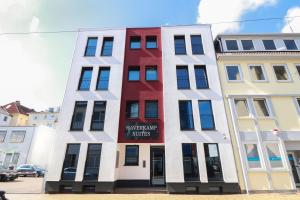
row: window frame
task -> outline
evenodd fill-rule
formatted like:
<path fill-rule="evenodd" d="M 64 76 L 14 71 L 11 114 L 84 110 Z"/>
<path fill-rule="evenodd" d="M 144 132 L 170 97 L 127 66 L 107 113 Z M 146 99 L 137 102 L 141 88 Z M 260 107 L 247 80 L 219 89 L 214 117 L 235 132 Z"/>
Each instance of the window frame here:
<path fill-rule="evenodd" d="M 210 89 L 209 81 L 208 76 L 206 65 L 194 65 L 194 72 L 195 76 L 196 88 L 201 90 L 204 89 Z M 197 67 L 199 70 L 199 68 L 203 68 L 206 76 L 206 81 L 207 87 L 203 87 L 203 88 L 198 87 L 197 80 L 196 71 Z"/>
<path fill-rule="evenodd" d="M 300 101 L 300 95 L 297 97 L 292 98 L 294 99 L 294 103 L 295 103 L 296 110 L 300 118 L 300 102 L 298 104 L 298 98 L 299 100 Z"/>
<path fill-rule="evenodd" d="M 252 100 L 254 112 L 256 117 L 259 118 L 272 118 L 273 116 L 271 108 L 269 104 L 270 104 L 269 99 L 265 97 L 253 97 Z M 254 103 L 255 100 L 264 100 L 265 106 L 269 116 L 259 116 Z"/>
<path fill-rule="evenodd" d="M 159 106 L 158 102 L 160 101 L 157 100 L 145 100 L 145 104 L 144 111 L 145 109 L 144 114 L 144 118 L 147 119 L 158 119 L 159 117 Z M 147 103 L 154 103 L 155 101 L 156 105 L 157 111 L 156 109 L 157 115 L 155 117 L 151 117 L 147 116 Z"/>
<path fill-rule="evenodd" d="M 139 145 L 126 145 L 125 148 L 125 153 L 124 166 L 139 166 Z M 127 158 L 127 148 L 129 147 L 136 147 L 137 149 L 137 162 L 135 163 L 128 163 Z"/>
<path fill-rule="evenodd" d="M 224 42 L 226 46 L 226 50 L 229 51 L 239 51 L 239 49 L 238 40 L 234 39 L 224 39 Z M 237 49 L 229 49 L 228 46 L 227 41 L 235 41 L 236 43 L 236 45 Z"/>
<path fill-rule="evenodd" d="M 190 35 L 191 46 L 192 54 L 193 55 L 204 55 L 205 53 L 204 48 L 202 35 L 200 34 L 194 34 Z M 198 37 L 196 36 L 200 36 L 201 42 L 202 53 L 194 53 L 193 48 L 192 37 Z"/>
<path fill-rule="evenodd" d="M 12 130 L 10 135 L 9 142 L 10 143 L 17 143 L 15 144 L 20 143 L 24 143 L 27 133 L 27 131 L 25 130 Z M 19 132 L 23 132 L 23 136 L 22 140 L 18 141 L 12 141 L 12 140 L 14 133 L 18 133 Z"/>
<path fill-rule="evenodd" d="M 300 63 L 295 63 L 297 64 L 294 64 L 296 71 L 297 74 L 299 79 L 300 79 Z M 298 70 L 299 67 L 299 72 Z"/>
<path fill-rule="evenodd" d="M 93 106 L 92 114 L 91 118 L 90 127 L 90 131 L 104 131 L 105 124 L 105 120 L 107 112 L 107 101 L 105 100 L 101 100 L 99 101 L 94 101 Z M 93 119 L 95 108 L 96 103 L 104 103 L 104 113 L 103 128 L 101 129 L 96 129 L 92 128 L 93 120 Z"/>
<path fill-rule="evenodd" d="M 233 98 L 233 102 L 236 116 L 237 116 L 237 119 L 250 118 L 251 114 L 251 112 L 248 99 L 245 97 L 235 97 L 237 98 Z M 237 100 L 245 100 L 245 102 L 246 108 L 248 112 L 248 116 L 239 116 L 237 109 L 237 107 L 235 101 Z"/>
<path fill-rule="evenodd" d="M 190 77 L 189 70 L 189 66 L 187 65 L 176 65 L 176 78 L 177 86 L 177 90 L 190 90 L 191 88 Z M 180 69 L 187 69 L 187 73 L 188 77 L 187 75 L 188 85 L 189 83 L 188 87 L 182 88 L 180 88 L 178 83 L 178 79 L 177 70 Z"/>
<path fill-rule="evenodd" d="M 213 108 L 212 101 L 208 99 L 209 100 L 206 100 L 202 99 L 204 100 L 198 100 L 198 109 L 200 122 L 201 130 L 206 131 L 216 131 L 216 128 L 215 117 Z M 200 102 L 209 102 L 210 104 L 211 115 L 212 121 L 212 125 L 214 125 L 210 128 L 203 128 L 202 125 L 201 115 L 200 108 Z"/>
<path fill-rule="evenodd" d="M 173 40 L 174 38 L 174 51 L 175 55 L 187 55 L 186 43 L 185 39 L 185 35 L 183 34 L 181 35 L 174 35 Z M 185 52 L 183 53 L 176 53 L 176 42 L 175 44 L 176 36 L 178 38 L 179 37 L 183 37 L 184 45 Z"/>
<path fill-rule="evenodd" d="M 286 38 L 288 39 L 283 39 L 283 42 L 287 51 L 298 51 L 299 49 L 297 44 L 295 40 L 296 39 L 290 39 Z M 288 49 L 286 43 L 286 41 L 293 41 L 295 45 L 296 49 Z"/>
<path fill-rule="evenodd" d="M 128 68 L 127 81 L 130 82 L 136 82 L 141 80 L 141 70 L 140 66 L 129 66 Z M 132 69 L 138 69 L 139 73 L 139 76 L 138 80 L 130 80 L 130 77 L 129 79 L 130 75 L 130 71 L 132 70 L 135 71 Z"/>
<path fill-rule="evenodd" d="M 258 83 L 269 82 L 269 81 L 265 68 L 263 64 L 248 64 L 248 68 L 250 76 L 252 81 Z M 264 78 L 266 79 L 264 80 L 255 80 L 251 71 L 251 67 L 258 67 L 256 66 L 260 66 L 262 70 Z"/>
<path fill-rule="evenodd" d="M 288 68 L 287 64 L 271 64 L 274 77 L 277 83 L 278 82 L 292 82 L 292 78 Z M 286 72 L 288 76 L 288 79 L 286 80 L 278 80 L 277 77 L 274 67 L 275 66 L 284 66 Z"/>
<path fill-rule="evenodd" d="M 96 85 L 96 89 L 94 90 L 99 91 L 105 91 L 109 90 L 110 75 L 111 69 L 110 71 L 111 67 L 109 66 L 100 66 L 98 69 L 97 80 Z M 109 75 L 108 79 L 107 83 L 108 81 L 107 87 L 106 89 L 102 89 L 98 87 L 98 84 L 100 80 L 100 73 L 102 69 L 107 70 L 109 71 Z"/>
<path fill-rule="evenodd" d="M 96 36 L 88 36 L 86 40 L 86 45 L 84 53 L 84 57 L 95 57 L 96 56 L 98 43 L 99 38 Z M 95 46 L 95 51 L 94 55 L 86 55 L 88 47 L 88 43 L 89 39 L 97 39 L 96 48 Z"/>
<path fill-rule="evenodd" d="M 157 36 L 155 35 L 148 35 L 144 38 L 146 39 L 145 46 L 146 49 L 158 49 L 158 47 Z M 155 38 L 156 47 L 147 47 L 148 42 L 148 38 L 149 40 L 151 38 Z"/>
<path fill-rule="evenodd" d="M 0 140 L 0 143 L 4 143 L 7 136 L 7 130 L 0 130 L 0 135 L 4 135 L 3 140 Z"/>
<path fill-rule="evenodd" d="M 126 106 L 125 113 L 126 119 L 139 119 L 140 115 L 140 108 L 139 101 L 137 100 L 130 100 L 126 101 Z M 138 115 L 137 117 L 131 117 L 127 114 L 129 113 L 128 110 L 128 105 L 133 103 L 137 103 L 138 107 L 138 113 L 137 111 Z"/>
<path fill-rule="evenodd" d="M 159 80 L 158 73 L 158 69 L 157 65 L 147 65 L 145 68 L 145 79 L 146 81 L 150 81 L 150 82 L 154 81 L 154 82 Z M 147 79 L 147 70 L 150 69 L 154 69 L 155 67 L 156 71 L 156 79 L 155 80 L 151 80 Z"/>
<path fill-rule="evenodd" d="M 132 50 L 138 50 L 142 48 L 142 37 L 138 35 L 133 35 L 129 37 L 129 49 Z M 132 40 L 134 40 L 135 39 L 139 39 L 139 44 L 140 42 L 139 48 L 132 48 L 132 44 L 131 46 Z"/>
<path fill-rule="evenodd" d="M 97 181 L 99 177 L 99 171 L 101 163 L 101 161 L 102 155 L 101 157 L 102 151 L 102 145 L 104 144 L 100 143 L 88 143 L 86 151 L 86 155 L 84 167 L 83 179 L 81 180 L 86 181 Z M 87 178 L 85 174 L 87 174 L 85 173 L 89 170 L 88 168 L 92 168 L 90 166 L 87 168 L 88 161 L 88 159 L 90 159 L 89 155 L 96 155 L 91 153 L 91 146 L 93 146 L 94 145 L 100 145 L 100 146 L 99 163 L 97 163 L 98 167 L 98 171 L 97 178 L 95 179 L 91 179 Z"/>
<path fill-rule="evenodd" d="M 261 40 L 265 51 L 276 51 L 278 48 L 277 47 L 274 39 L 263 39 Z M 275 49 L 267 49 L 265 44 L 264 41 L 273 41 L 273 42 Z"/>
<path fill-rule="evenodd" d="M 76 165 L 75 177 L 74 180 L 71 180 L 72 181 L 76 181 L 75 180 L 77 173 L 78 168 L 78 164 L 80 153 L 80 151 L 82 147 L 81 143 L 67 143 L 65 146 L 64 152 L 64 156 L 63 163 L 61 167 L 61 169 L 60 180 L 67 181 L 65 180 L 70 181 L 70 180 L 66 179 L 63 178 L 65 165 L 66 156 L 69 149 L 69 146 L 74 145 L 79 146 L 78 155 Z"/>
<path fill-rule="evenodd" d="M 255 51 L 255 47 L 254 44 L 253 39 L 241 39 L 240 42 L 241 42 L 241 46 L 244 52 L 245 51 Z M 251 41 L 253 48 L 254 49 L 245 49 L 243 43 L 243 41 Z"/>
<path fill-rule="evenodd" d="M 267 158 L 267 162 L 272 172 L 273 171 L 279 171 L 286 170 L 287 168 L 287 167 L 284 156 L 284 152 L 282 148 L 280 143 L 276 141 L 264 141 L 263 143 L 263 147 L 266 152 Z M 269 144 L 276 144 L 278 148 L 280 155 L 282 163 L 282 167 L 274 168 L 273 168 L 269 159 L 269 153 L 268 155 L 267 145 Z"/>
<path fill-rule="evenodd" d="M 91 84 L 93 76 L 93 72 L 94 70 L 92 66 L 84 66 L 86 67 L 81 67 L 80 77 L 78 83 L 77 91 L 90 91 Z M 87 89 L 80 89 L 80 85 L 81 86 L 84 73 L 84 71 L 88 71 L 91 70 L 91 78 L 89 82 L 89 88 Z"/>
<path fill-rule="evenodd" d="M 105 39 L 112 39 L 112 45 L 114 42 L 114 37 L 112 36 L 104 36 L 102 40 L 102 45 L 101 52 L 100 56 L 107 57 L 111 57 L 113 54 L 113 44 L 111 50 L 111 54 L 109 55 L 103 55 L 104 49 L 104 45 Z"/>
<path fill-rule="evenodd" d="M 244 82 L 244 79 L 243 74 L 241 68 L 242 67 L 238 64 L 227 64 L 225 65 L 225 69 L 226 77 L 228 82 L 237 83 Z M 238 67 L 238 69 L 240 76 L 241 79 L 239 80 L 231 80 L 229 79 L 229 75 L 227 69 L 227 67 L 231 67 L 229 66 L 234 66 Z"/>
<path fill-rule="evenodd" d="M 179 123 L 180 131 L 194 131 L 195 129 L 194 115 L 193 108 L 193 104 L 192 100 L 178 100 L 178 109 L 179 119 Z M 191 111 L 192 117 L 191 115 L 192 119 L 191 117 L 192 123 L 192 127 L 190 128 L 182 128 L 181 124 L 180 120 L 181 121 L 180 106 L 180 102 L 190 102 L 191 106 Z"/>
<path fill-rule="evenodd" d="M 246 167 L 247 165 L 247 170 L 252 171 L 261 171 L 265 170 L 265 164 L 263 158 L 259 149 L 259 145 L 258 142 L 254 141 L 246 141 L 242 142 L 243 149 L 245 157 Z M 260 166 L 259 168 L 251 168 L 249 165 L 247 157 L 247 153 L 245 145 L 250 145 L 248 144 L 252 145 L 256 145 L 256 147 L 258 154 L 259 158 Z"/>
<path fill-rule="evenodd" d="M 71 116 L 72 116 L 71 118 L 71 122 L 69 127 L 70 127 L 69 131 L 75 132 L 78 131 L 82 131 L 84 130 L 86 115 L 87 110 L 88 106 L 88 101 L 76 101 L 75 100 L 73 108 L 73 112 Z M 76 107 L 77 102 L 78 103 L 80 102 L 82 102 L 80 103 L 84 102 L 86 103 L 85 114 L 84 113 L 83 125 L 82 129 L 76 129 L 72 128 L 72 126 L 75 115 L 74 115 Z"/>

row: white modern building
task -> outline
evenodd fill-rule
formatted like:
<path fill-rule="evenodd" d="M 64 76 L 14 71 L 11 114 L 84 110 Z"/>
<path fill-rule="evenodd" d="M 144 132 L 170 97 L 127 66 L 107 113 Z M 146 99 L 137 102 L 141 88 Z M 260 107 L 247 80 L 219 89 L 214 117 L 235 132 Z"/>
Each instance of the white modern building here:
<path fill-rule="evenodd" d="M 240 192 L 235 164 L 227 122 L 215 55 L 211 31 L 209 25 L 194 25 L 192 26 L 186 26 L 162 27 L 163 87 L 165 127 L 164 132 L 165 136 L 166 180 L 169 192 L 181 192 L 207 193 L 214 192 L 233 193 Z"/>

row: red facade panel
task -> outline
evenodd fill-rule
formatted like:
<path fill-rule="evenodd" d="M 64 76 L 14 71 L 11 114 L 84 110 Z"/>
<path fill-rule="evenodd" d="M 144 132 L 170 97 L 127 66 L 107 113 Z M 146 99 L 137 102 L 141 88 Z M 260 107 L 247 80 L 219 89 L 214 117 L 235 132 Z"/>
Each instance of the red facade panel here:
<path fill-rule="evenodd" d="M 162 69 L 162 61 L 161 38 L 161 28 L 129 28 L 126 32 L 126 38 L 125 55 L 122 88 L 121 105 L 118 140 L 119 143 L 164 143 L 164 127 L 163 104 L 163 92 Z M 135 139 L 126 137 L 126 130 L 125 126 L 130 123 L 142 123 L 140 124 L 154 123 L 158 125 L 158 136 L 154 138 L 143 138 Z M 145 100 L 158 100 L 158 119 L 145 119 Z M 128 101 L 139 101 L 139 117 L 136 119 L 128 119 L 126 116 L 126 105 Z M 140 70 L 140 77 L 139 81 L 128 81 L 128 68 L 131 66 L 139 66 Z M 146 66 L 157 66 L 158 80 L 156 81 L 146 81 Z M 156 36 L 157 40 L 157 48 L 150 49 L 146 48 L 146 36 Z M 141 49 L 130 49 L 130 38 L 136 36 L 141 37 Z"/>

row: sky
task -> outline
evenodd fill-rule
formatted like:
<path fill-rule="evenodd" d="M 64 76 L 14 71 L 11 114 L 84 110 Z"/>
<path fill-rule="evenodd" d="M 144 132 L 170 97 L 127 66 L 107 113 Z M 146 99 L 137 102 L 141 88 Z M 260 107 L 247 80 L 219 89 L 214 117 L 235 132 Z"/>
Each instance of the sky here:
<path fill-rule="evenodd" d="M 1 34 L 8 33 L 71 30 L 76 30 L 80 28 L 140 27 L 171 25 L 185 25 L 201 23 L 212 23 L 212 31 L 214 36 L 221 33 L 257 33 L 280 32 L 300 32 L 300 0 L 83 0 L 0 0 L 0 106 L 19 99 L 22 104 L 40 111 L 55 106 L 59 106 L 62 102 L 74 49 L 76 33 L 72 32 L 55 34 Z M 281 18 L 285 19 L 237 23 L 218 23 L 221 22 L 236 21 L 261 18 Z M 284 18 L 283 17 L 299 16 L 295 18 Z"/>

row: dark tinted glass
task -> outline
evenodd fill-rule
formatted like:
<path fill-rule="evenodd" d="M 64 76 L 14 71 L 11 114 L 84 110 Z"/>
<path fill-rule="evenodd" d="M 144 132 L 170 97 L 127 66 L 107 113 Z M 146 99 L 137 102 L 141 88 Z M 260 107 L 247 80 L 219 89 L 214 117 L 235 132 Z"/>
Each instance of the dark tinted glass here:
<path fill-rule="evenodd" d="M 83 130 L 84 123 L 86 111 L 87 103 L 87 101 L 77 101 L 75 104 L 74 112 L 73 114 L 71 126 L 70 130 Z"/>
<path fill-rule="evenodd" d="M 231 80 L 241 80 L 241 77 L 239 71 L 239 67 L 237 66 L 228 66 L 226 67 L 227 71 L 228 79 Z"/>
<path fill-rule="evenodd" d="M 98 77 L 97 86 L 97 90 L 107 90 L 108 88 L 109 80 L 110 72 L 110 68 L 108 67 L 102 67 L 100 68 L 99 69 Z"/>
<path fill-rule="evenodd" d="M 158 101 L 146 101 L 145 104 L 145 118 L 157 118 L 158 116 Z"/>
<path fill-rule="evenodd" d="M 273 40 L 263 40 L 263 43 L 266 50 L 276 50 L 276 48 L 275 44 Z"/>
<path fill-rule="evenodd" d="M 87 44 L 85 52 L 85 56 L 95 56 L 96 49 L 97 45 L 97 38 L 88 38 Z"/>
<path fill-rule="evenodd" d="M 243 50 L 254 50 L 254 48 L 252 40 L 241 40 L 243 48 Z"/>
<path fill-rule="evenodd" d="M 67 148 L 63 165 L 62 173 L 61 178 L 63 180 L 75 180 L 77 166 L 79 154 L 80 146 L 80 144 L 68 144 Z"/>
<path fill-rule="evenodd" d="M 90 84 L 92 76 L 92 72 L 93 68 L 89 68 L 91 67 L 87 68 L 82 68 L 82 69 L 81 75 L 78 87 L 78 90 L 89 90 L 90 86 Z"/>
<path fill-rule="evenodd" d="M 178 55 L 182 54 L 186 54 L 186 53 L 185 37 L 184 36 L 174 36 L 175 50 L 175 54 Z"/>
<path fill-rule="evenodd" d="M 101 144 L 89 144 L 88 147 L 87 155 L 86 160 L 84 174 L 84 180 L 92 180 L 96 181 L 98 180 L 99 168 L 100 164 L 101 148 Z"/>
<path fill-rule="evenodd" d="M 288 51 L 289 50 L 297 50 L 297 48 L 296 44 L 294 40 L 284 40 L 285 45 Z"/>
<path fill-rule="evenodd" d="M 300 65 L 297 65 L 296 67 L 299 77 L 300 75 Z"/>
<path fill-rule="evenodd" d="M 138 81 L 140 77 L 140 68 L 138 67 L 129 67 L 128 72 L 128 80 L 131 81 Z"/>
<path fill-rule="evenodd" d="M 219 154 L 218 145 L 216 144 L 204 144 L 204 146 L 206 165 L 207 171 L 208 181 L 223 181 L 223 176 L 222 171 L 221 162 Z"/>
<path fill-rule="evenodd" d="M 113 44 L 113 37 L 104 37 L 103 42 L 101 54 L 103 56 L 112 56 Z"/>
<path fill-rule="evenodd" d="M 127 102 L 126 109 L 126 114 L 127 118 L 138 118 L 139 116 L 139 105 L 137 101 L 129 101 L 131 102 Z"/>
<path fill-rule="evenodd" d="M 94 103 L 94 107 L 92 117 L 91 126 L 91 130 L 100 130 L 100 131 L 104 129 L 105 114 L 106 108 L 106 101 L 95 101 Z"/>
<path fill-rule="evenodd" d="M 184 175 L 184 180 L 187 181 L 199 181 L 199 170 L 197 153 L 197 149 L 196 144 L 182 144 L 183 163 Z"/>
<path fill-rule="evenodd" d="M 238 48 L 237 41 L 235 40 L 226 40 L 227 51 L 228 50 L 238 50 Z"/>
<path fill-rule="evenodd" d="M 130 38 L 130 48 L 133 49 L 140 49 L 141 47 L 141 37 L 135 36 L 131 37 Z"/>
<path fill-rule="evenodd" d="M 211 102 L 210 100 L 201 100 L 197 103 L 199 104 L 199 109 L 201 125 L 202 130 L 214 130 L 215 128 L 214 118 L 213 113 Z"/>
<path fill-rule="evenodd" d="M 192 102 L 190 101 L 179 101 L 179 108 L 180 122 L 180 126 L 181 130 L 193 130 L 194 128 L 193 116 L 192 109 Z"/>
<path fill-rule="evenodd" d="M 188 70 L 188 66 L 177 66 L 176 69 L 177 81 L 177 85 L 178 89 L 188 89 L 190 88 L 189 77 Z"/>
<path fill-rule="evenodd" d="M 125 165 L 130 165 L 130 166 L 134 165 L 138 165 L 139 163 L 139 146 L 135 145 L 128 145 L 126 146 L 125 159 Z"/>
<path fill-rule="evenodd" d="M 204 66 L 195 66 L 195 71 L 196 85 L 198 89 L 205 89 L 209 87 L 208 84 L 208 80 L 206 71 L 206 67 Z"/>
<path fill-rule="evenodd" d="M 146 48 L 157 48 L 157 40 L 156 36 L 147 36 L 146 39 Z"/>
<path fill-rule="evenodd" d="M 193 35 L 191 36 L 192 52 L 194 54 L 204 54 L 203 49 L 203 47 L 201 35 Z"/>
<path fill-rule="evenodd" d="M 158 80 L 157 67 L 155 66 L 151 67 L 146 67 L 146 80 L 151 81 Z"/>

